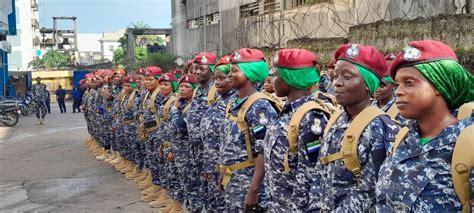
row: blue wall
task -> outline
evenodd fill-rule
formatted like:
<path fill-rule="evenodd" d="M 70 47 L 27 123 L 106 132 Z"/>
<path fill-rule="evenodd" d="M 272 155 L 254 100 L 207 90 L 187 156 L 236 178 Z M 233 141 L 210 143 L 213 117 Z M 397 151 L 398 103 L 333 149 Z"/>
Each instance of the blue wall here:
<path fill-rule="evenodd" d="M 8 61 L 7 52 L 6 52 L 1 49 L 0 50 L 0 57 L 2 57 L 2 60 L 0 60 L 3 64 L 2 65 L 4 66 L 0 66 L 0 96 L 2 96 L 4 97 L 9 95 L 5 95 L 5 84 L 8 80 Z"/>

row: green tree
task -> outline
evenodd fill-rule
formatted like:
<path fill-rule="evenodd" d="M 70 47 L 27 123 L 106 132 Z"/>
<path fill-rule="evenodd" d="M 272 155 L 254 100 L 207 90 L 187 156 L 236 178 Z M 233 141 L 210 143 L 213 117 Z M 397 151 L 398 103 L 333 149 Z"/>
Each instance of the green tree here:
<path fill-rule="evenodd" d="M 45 68 L 49 69 L 65 67 L 70 66 L 70 60 L 69 56 L 63 53 L 56 50 L 50 50 L 44 55 L 42 59 L 44 63 Z"/>
<path fill-rule="evenodd" d="M 177 57 L 173 55 L 168 53 L 155 53 L 153 54 L 148 54 L 147 58 L 146 59 L 143 63 L 139 64 L 140 67 L 153 66 L 157 66 L 161 68 L 165 71 L 168 71 L 176 67 L 177 65 L 175 62 L 176 58 Z"/>
<path fill-rule="evenodd" d="M 29 61 L 28 67 L 32 68 L 36 70 L 40 69 L 44 69 L 44 65 L 43 60 L 39 58 L 35 58 L 35 59 L 30 62 Z"/>
<path fill-rule="evenodd" d="M 56 69 L 65 67 L 69 67 L 72 65 L 71 62 L 70 57 L 66 54 L 62 52 L 55 50 L 49 50 L 41 59 L 37 58 L 33 60 L 29 63 L 29 67 L 33 68 L 34 69 L 45 69 L 43 68 L 50 69 Z"/>
<path fill-rule="evenodd" d="M 112 62 L 116 67 L 119 64 L 123 64 L 124 61 L 123 60 L 125 55 L 124 50 L 122 47 L 119 47 L 114 51 L 113 56 Z"/>

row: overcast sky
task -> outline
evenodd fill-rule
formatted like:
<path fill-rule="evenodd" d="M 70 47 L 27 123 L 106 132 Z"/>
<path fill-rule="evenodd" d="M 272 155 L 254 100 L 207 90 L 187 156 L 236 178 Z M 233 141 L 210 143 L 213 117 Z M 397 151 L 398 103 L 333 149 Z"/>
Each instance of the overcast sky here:
<path fill-rule="evenodd" d="M 170 27 L 171 19 L 171 0 L 39 0 L 39 7 L 40 27 L 53 28 L 52 16 L 77 16 L 78 33 L 89 33 L 112 32 L 125 28 L 130 24 L 138 21 L 142 21 L 152 27 L 159 28 L 166 28 Z M 63 23 L 59 25 L 60 29 L 70 28 L 70 26 Z"/>

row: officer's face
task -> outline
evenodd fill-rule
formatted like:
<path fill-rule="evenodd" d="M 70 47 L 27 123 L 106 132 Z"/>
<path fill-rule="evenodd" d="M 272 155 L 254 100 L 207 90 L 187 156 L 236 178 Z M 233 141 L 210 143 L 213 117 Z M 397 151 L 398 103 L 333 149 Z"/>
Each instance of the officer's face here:
<path fill-rule="evenodd" d="M 391 83 L 384 80 L 382 80 L 380 85 L 374 94 L 374 98 L 378 101 L 386 100 L 391 98 L 393 94 L 393 91 L 395 86 Z"/>
<path fill-rule="evenodd" d="M 194 74 L 196 78 L 196 81 L 200 84 L 206 84 L 210 79 L 212 75 L 212 71 L 210 69 L 209 65 L 195 65 Z"/>
<path fill-rule="evenodd" d="M 234 65 L 231 65 L 231 69 L 228 78 L 229 76 L 231 87 L 235 89 L 239 89 L 243 87 L 247 82 L 248 80 L 243 73 L 236 64 L 232 64 Z"/>
<path fill-rule="evenodd" d="M 194 91 L 190 83 L 189 83 L 184 82 L 179 85 L 179 93 L 178 95 L 180 99 L 186 100 L 186 101 L 191 99 L 193 95 Z"/>
<path fill-rule="evenodd" d="M 362 77 L 357 69 L 354 64 L 346 61 L 339 60 L 335 67 L 334 74 L 334 95 L 336 99 L 339 104 L 344 107 L 351 106 L 358 104 L 365 100 L 370 98 L 369 90 L 364 81 Z"/>
<path fill-rule="evenodd" d="M 274 86 L 274 82 L 273 78 L 274 78 L 273 76 L 269 76 L 265 79 L 264 84 L 264 86 L 263 87 L 266 92 L 271 93 L 275 92 Z"/>
<path fill-rule="evenodd" d="M 274 86 L 275 90 L 275 94 L 279 97 L 286 97 L 289 93 L 290 88 L 288 84 L 284 82 L 282 78 L 280 77 L 278 72 L 276 68 L 275 75 Z"/>
<path fill-rule="evenodd" d="M 41 82 L 41 78 L 37 78 L 36 80 L 37 84 L 40 84 Z"/>
<path fill-rule="evenodd" d="M 143 75 L 136 75 L 137 86 L 140 87 L 141 87 L 142 84 L 144 84 L 145 78 Z"/>
<path fill-rule="evenodd" d="M 434 107 L 433 106 L 442 102 L 446 104 L 442 97 L 436 89 L 416 68 L 412 67 L 407 67 L 398 70 L 396 76 L 396 82 L 400 85 L 396 91 L 397 101 L 396 99 L 396 104 L 402 116 L 408 119 L 412 119 L 417 120 L 422 117 L 431 115 L 434 113 L 438 113 L 433 111 Z"/>
<path fill-rule="evenodd" d="M 216 71 L 214 78 L 216 83 L 215 85 L 218 93 L 222 95 L 225 94 L 227 94 L 231 89 L 230 83 L 228 78 L 226 74 L 220 71 Z"/>
<path fill-rule="evenodd" d="M 167 96 L 172 93 L 173 90 L 171 82 L 163 81 L 159 83 L 160 93 L 165 96 Z"/>
<path fill-rule="evenodd" d="M 130 83 L 125 83 L 124 82 L 123 87 L 126 93 L 130 93 L 134 90 L 133 89 Z"/>
<path fill-rule="evenodd" d="M 151 76 L 147 76 L 145 79 L 145 84 L 148 90 L 153 90 L 157 88 L 158 86 L 158 80 L 154 78 L 156 77 Z"/>
<path fill-rule="evenodd" d="M 124 75 L 120 74 L 116 74 L 114 77 L 114 84 L 116 85 L 120 85 L 122 82 L 122 78 L 123 80 Z"/>

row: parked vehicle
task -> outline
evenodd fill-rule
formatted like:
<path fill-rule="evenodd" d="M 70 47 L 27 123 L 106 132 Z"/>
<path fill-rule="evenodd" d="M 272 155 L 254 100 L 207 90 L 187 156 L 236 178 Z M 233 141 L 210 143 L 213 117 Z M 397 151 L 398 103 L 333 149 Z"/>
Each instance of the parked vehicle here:
<path fill-rule="evenodd" d="M 0 103 L 0 122 L 4 123 L 7 126 L 14 126 L 18 123 L 21 112 L 20 108 L 17 103 Z"/>

